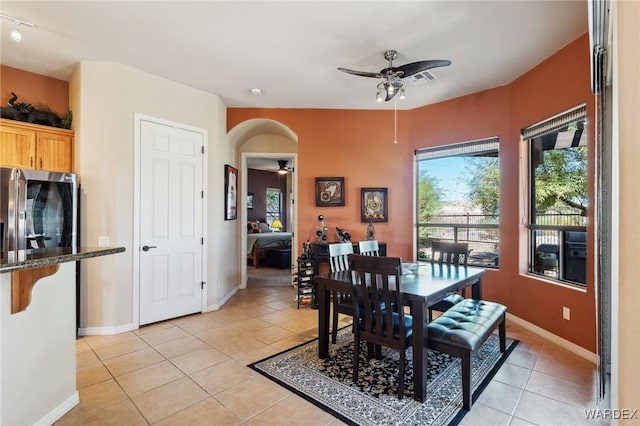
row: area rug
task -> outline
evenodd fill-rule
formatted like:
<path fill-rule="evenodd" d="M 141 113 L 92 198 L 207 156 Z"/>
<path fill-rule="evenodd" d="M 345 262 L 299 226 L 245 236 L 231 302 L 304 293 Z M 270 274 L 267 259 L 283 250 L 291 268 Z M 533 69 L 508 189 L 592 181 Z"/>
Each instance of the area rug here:
<path fill-rule="evenodd" d="M 413 400 L 412 348 L 407 350 L 407 363 L 405 373 L 405 388 L 402 401 L 397 398 L 398 352 L 383 347 L 381 360 L 366 361 L 366 344 L 362 348 L 358 383 L 352 382 L 353 350 L 353 336 L 349 326 L 339 331 L 337 343 L 329 347 L 329 357 L 324 360 L 318 359 L 318 339 L 313 340 L 249 365 L 254 370 L 285 387 L 350 425 L 429 425 L 436 426 L 457 424 L 467 412 L 462 409 L 461 367 L 459 358 L 429 350 L 429 361 L 427 399 L 423 404 Z M 507 339 L 507 352 L 500 353 L 498 335 L 493 334 L 474 355 L 472 369 L 473 401 L 477 398 L 518 343 L 517 340 Z"/>

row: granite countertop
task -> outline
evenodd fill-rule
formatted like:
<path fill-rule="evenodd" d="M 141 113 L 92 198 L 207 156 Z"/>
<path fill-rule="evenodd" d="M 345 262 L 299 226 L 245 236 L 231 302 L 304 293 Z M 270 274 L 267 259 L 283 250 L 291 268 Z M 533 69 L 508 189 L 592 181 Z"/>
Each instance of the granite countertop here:
<path fill-rule="evenodd" d="M 120 253 L 125 251 L 125 247 L 91 247 L 61 248 L 50 248 L 34 249 L 14 251 L 7 251 L 0 253 L 0 273 L 6 273 L 15 271 L 35 268 L 96 257 Z"/>

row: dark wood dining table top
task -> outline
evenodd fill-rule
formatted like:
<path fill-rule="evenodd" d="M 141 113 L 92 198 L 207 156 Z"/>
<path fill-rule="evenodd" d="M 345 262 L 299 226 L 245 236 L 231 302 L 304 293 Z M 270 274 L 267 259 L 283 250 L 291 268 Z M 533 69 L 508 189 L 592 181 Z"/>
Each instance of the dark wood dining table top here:
<path fill-rule="evenodd" d="M 428 305 L 435 303 L 457 289 L 470 286 L 465 284 L 469 281 L 476 281 L 480 279 L 485 272 L 485 268 L 462 266 L 451 266 L 426 263 L 420 265 L 418 269 L 418 274 L 405 274 L 401 275 L 401 290 L 408 300 L 416 298 L 428 300 Z M 317 279 L 328 279 L 335 282 L 338 286 L 341 282 L 348 287 L 352 284 L 352 275 L 350 270 L 318 275 Z"/>
<path fill-rule="evenodd" d="M 463 266 L 443 265 L 428 263 L 419 265 L 417 274 L 405 274 L 400 277 L 400 286 L 406 305 L 410 306 L 413 317 L 414 389 L 414 399 L 424 403 L 426 396 L 426 373 L 428 366 L 428 359 L 424 345 L 417 342 L 426 342 L 427 334 L 428 307 L 436 303 L 455 291 L 461 290 L 472 286 L 472 298 L 481 299 L 481 284 L 485 268 Z M 319 311 L 319 321 L 318 325 L 319 341 L 318 350 L 319 358 L 328 358 L 329 338 L 329 327 L 330 295 L 331 291 L 347 292 L 352 284 L 352 275 L 351 270 L 318 275 L 315 279 Z"/>

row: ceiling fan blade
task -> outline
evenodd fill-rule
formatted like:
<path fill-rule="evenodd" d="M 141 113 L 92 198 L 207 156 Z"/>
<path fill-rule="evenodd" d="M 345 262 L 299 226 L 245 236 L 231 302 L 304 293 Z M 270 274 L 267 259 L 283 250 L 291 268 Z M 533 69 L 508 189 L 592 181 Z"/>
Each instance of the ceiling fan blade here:
<path fill-rule="evenodd" d="M 407 64 L 394 68 L 394 70 L 400 78 L 405 78 L 425 70 L 438 67 L 449 66 L 452 62 L 448 60 L 429 60 L 425 61 L 414 62 Z"/>
<path fill-rule="evenodd" d="M 344 68 L 338 68 L 338 70 L 351 74 L 359 76 L 375 78 L 381 78 L 385 76 L 379 73 L 367 72 L 351 70 Z"/>

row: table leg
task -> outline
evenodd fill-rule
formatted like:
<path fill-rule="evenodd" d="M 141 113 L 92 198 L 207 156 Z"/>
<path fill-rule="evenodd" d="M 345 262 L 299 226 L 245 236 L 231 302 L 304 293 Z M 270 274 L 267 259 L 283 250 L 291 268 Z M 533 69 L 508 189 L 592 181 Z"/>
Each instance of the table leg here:
<path fill-rule="evenodd" d="M 482 296 L 482 278 L 480 278 L 477 282 L 473 284 L 471 288 L 472 292 L 472 298 L 476 300 L 481 300 Z"/>
<path fill-rule="evenodd" d="M 326 283 L 321 280 L 317 280 L 316 283 L 317 287 L 318 307 L 318 355 L 320 359 L 328 358 L 329 338 L 329 312 L 330 308 L 329 303 L 330 299 L 326 287 Z"/>
<path fill-rule="evenodd" d="M 414 399 L 419 402 L 424 402 L 426 398 L 426 392 L 428 364 L 428 351 L 426 345 L 428 328 L 427 330 L 427 314 L 428 310 L 426 304 L 426 299 L 421 301 L 415 301 L 412 303 L 413 327 L 412 331 L 413 335 L 413 346 L 414 390 Z"/>

